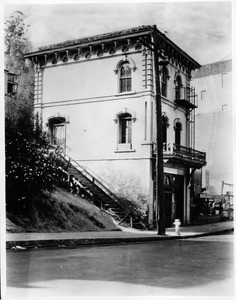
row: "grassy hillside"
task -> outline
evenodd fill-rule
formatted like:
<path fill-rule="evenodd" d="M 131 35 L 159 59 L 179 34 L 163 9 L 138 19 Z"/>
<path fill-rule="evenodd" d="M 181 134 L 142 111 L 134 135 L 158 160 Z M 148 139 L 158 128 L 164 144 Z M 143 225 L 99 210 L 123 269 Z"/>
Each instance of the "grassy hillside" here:
<path fill-rule="evenodd" d="M 51 196 L 50 198 L 36 199 L 33 201 L 29 211 L 23 215 L 24 214 L 11 213 L 7 212 L 7 232 L 49 232 L 72 231 L 84 231 L 119 230 L 110 216 L 88 201 L 78 196 L 61 189 L 57 189 Z"/>

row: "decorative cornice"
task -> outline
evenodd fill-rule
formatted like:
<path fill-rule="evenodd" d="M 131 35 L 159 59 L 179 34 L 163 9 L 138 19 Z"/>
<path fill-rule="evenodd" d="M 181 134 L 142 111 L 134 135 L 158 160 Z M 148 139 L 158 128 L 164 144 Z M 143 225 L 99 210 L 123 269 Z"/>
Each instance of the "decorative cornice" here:
<path fill-rule="evenodd" d="M 46 50 L 58 48 L 66 46 L 71 46 L 76 44 L 80 44 L 97 41 L 102 40 L 108 38 L 113 38 L 117 36 L 122 36 L 124 35 L 137 33 L 146 30 L 150 30 L 151 28 L 151 26 L 143 26 L 145 25 L 141 26 L 125 30 L 122 30 L 104 34 L 97 35 L 89 37 L 82 38 L 73 40 L 70 40 L 59 43 L 46 46 L 39 47 L 39 50 Z"/>
<path fill-rule="evenodd" d="M 165 57 L 178 68 L 183 70 L 185 73 L 190 74 L 192 69 L 193 70 L 200 67 L 200 65 L 167 37 L 157 29 L 155 25 L 151 26 L 141 26 L 125 30 L 117 31 L 109 33 L 68 41 L 47 46 L 40 47 L 38 51 L 26 54 L 25 58 L 33 59 L 38 57 L 38 62 L 35 60 L 33 61 L 37 63 L 42 67 L 46 66 L 48 62 L 52 62 L 56 52 L 58 54 L 58 58 L 53 61 L 57 63 L 60 59 L 64 64 L 71 59 L 75 61 L 83 57 L 86 59 L 90 59 L 95 54 L 98 59 L 106 53 L 109 55 L 113 55 L 120 51 L 125 54 L 130 52 L 132 48 L 136 51 L 142 51 L 144 47 L 140 44 L 140 39 L 146 37 L 146 42 L 152 44 L 152 35 L 154 31 L 156 32 L 158 41 L 160 55 Z"/>

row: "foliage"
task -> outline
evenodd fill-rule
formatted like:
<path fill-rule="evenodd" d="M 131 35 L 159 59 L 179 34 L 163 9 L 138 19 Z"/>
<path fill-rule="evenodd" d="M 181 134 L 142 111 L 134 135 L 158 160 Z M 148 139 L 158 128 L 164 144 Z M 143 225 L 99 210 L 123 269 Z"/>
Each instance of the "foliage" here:
<path fill-rule="evenodd" d="M 18 210 L 22 208 L 26 208 L 35 195 L 43 194 L 46 191 L 50 192 L 54 190 L 56 186 L 59 186 L 65 177 L 65 172 L 66 166 L 57 154 L 53 151 L 48 142 L 46 134 L 36 127 L 27 137 L 8 120 L 5 121 L 7 122 L 6 131 L 6 202 L 8 210 Z"/>
<path fill-rule="evenodd" d="M 24 23 L 24 15 L 21 11 L 16 11 L 5 23 L 5 35 L 4 39 L 5 45 L 5 53 L 8 54 L 10 59 L 7 59 L 6 68 L 12 72 L 16 72 L 17 75 L 22 73 L 20 72 L 25 69 L 25 65 L 23 57 L 25 53 L 29 52 L 31 49 L 31 44 L 27 37 L 28 28 L 29 26 Z"/>
<path fill-rule="evenodd" d="M 42 132 L 40 125 L 40 121 L 37 116 L 34 125 L 33 106 L 34 84 L 34 72 L 32 64 L 25 64 L 24 54 L 32 49 L 27 36 L 27 27 L 24 22 L 24 14 L 18 11 L 13 14 L 5 24 L 5 67 L 8 71 L 17 75 L 18 90 L 16 95 L 6 95 L 5 100 L 5 132 L 6 174 L 6 202 L 8 211 L 27 209 L 34 198 L 43 194 L 45 191 L 50 192 L 61 183 L 65 175 L 63 171 L 64 164 L 51 148 L 46 134 Z"/>
<path fill-rule="evenodd" d="M 113 191 L 121 200 L 124 203 L 135 211 L 137 215 L 143 219 L 147 218 L 148 206 L 147 196 L 143 189 L 139 178 L 135 177 L 134 175 L 128 174 L 125 177 L 123 173 L 113 169 L 109 170 L 108 166 L 106 174 L 102 174 L 104 178 L 107 178 L 106 181 L 109 186 Z"/>
<path fill-rule="evenodd" d="M 34 72 L 33 67 L 31 63 L 25 64 L 24 54 L 31 50 L 31 44 L 27 37 L 28 26 L 24 22 L 24 15 L 18 11 L 13 14 L 5 23 L 5 69 L 10 72 L 17 75 L 17 82 L 18 88 L 17 95 L 7 95 L 5 98 L 5 114 L 7 118 L 12 120 L 16 126 L 26 127 L 33 126 L 33 109 L 34 87 Z"/>

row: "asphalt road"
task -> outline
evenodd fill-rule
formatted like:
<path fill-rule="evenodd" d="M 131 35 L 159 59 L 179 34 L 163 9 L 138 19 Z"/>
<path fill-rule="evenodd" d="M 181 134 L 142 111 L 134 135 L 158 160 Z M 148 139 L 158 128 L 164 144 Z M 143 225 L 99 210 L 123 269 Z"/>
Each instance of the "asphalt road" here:
<path fill-rule="evenodd" d="M 19 251 L 7 251 L 7 299 L 21 297 L 25 299 L 35 297 L 56 297 L 60 299 L 64 297 L 99 296 L 201 296 L 221 296 L 228 297 L 233 295 L 233 261 L 234 257 L 233 248 L 233 234 L 178 240 L 169 240 L 147 243 L 104 246 L 88 246 L 76 248 L 38 249 Z"/>

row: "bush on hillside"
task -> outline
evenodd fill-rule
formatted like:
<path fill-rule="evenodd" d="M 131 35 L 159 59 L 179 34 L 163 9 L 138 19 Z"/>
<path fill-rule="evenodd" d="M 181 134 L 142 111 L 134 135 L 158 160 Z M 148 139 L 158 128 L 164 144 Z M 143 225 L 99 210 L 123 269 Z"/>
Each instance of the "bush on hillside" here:
<path fill-rule="evenodd" d="M 22 210 L 27 209 L 28 205 L 35 195 L 39 195 L 44 193 L 53 191 L 56 187 L 61 185 L 61 183 L 65 178 L 65 170 L 67 166 L 65 164 L 51 147 L 48 141 L 46 134 L 41 131 L 39 127 L 31 130 L 27 130 L 27 135 L 25 130 L 21 130 L 12 123 L 11 120 L 6 120 L 6 141 L 5 145 L 6 161 L 6 198 L 7 210 L 11 211 L 16 210 Z"/>

